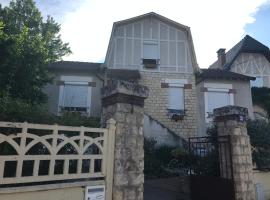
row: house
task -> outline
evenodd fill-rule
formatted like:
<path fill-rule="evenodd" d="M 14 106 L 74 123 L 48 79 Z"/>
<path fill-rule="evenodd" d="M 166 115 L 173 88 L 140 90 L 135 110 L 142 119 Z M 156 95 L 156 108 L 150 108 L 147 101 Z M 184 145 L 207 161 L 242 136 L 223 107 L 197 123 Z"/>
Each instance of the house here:
<path fill-rule="evenodd" d="M 144 133 L 145 138 L 155 138 L 159 144 L 164 144 L 176 146 L 189 137 L 206 134 L 206 129 L 212 121 L 212 112 L 214 108 L 229 105 L 246 106 L 249 110 L 250 118 L 253 118 L 253 112 L 250 83 L 256 79 L 248 74 L 239 74 L 221 67 L 212 68 L 204 71 L 198 67 L 193 43 L 190 28 L 155 13 L 149 13 L 114 23 L 104 63 L 91 63 L 64 61 L 54 63 L 48 67 L 55 75 L 54 83 L 49 85 L 45 89 L 49 97 L 49 107 L 51 112 L 59 114 L 63 111 L 74 111 L 81 112 L 89 116 L 100 117 L 101 109 L 101 102 L 100 89 L 105 85 L 110 84 L 110 80 L 115 79 L 134 82 L 147 86 L 149 90 L 149 97 L 145 100 Z M 225 66 L 226 60 L 223 55 L 222 61 Z M 217 60 L 216 65 L 221 62 Z"/>
<path fill-rule="evenodd" d="M 250 76 L 256 77 L 256 80 L 251 80 L 251 87 L 270 87 L 270 51 L 268 47 L 248 35 L 247 35 L 239 42 L 227 52 L 223 49 L 217 50 L 218 58 L 210 67 L 211 69 L 216 68 L 237 73 L 245 75 Z M 255 117 L 258 118 L 264 117 L 267 118 L 267 114 L 265 110 L 257 105 L 254 105 L 254 109 Z"/>
<path fill-rule="evenodd" d="M 150 91 L 149 97 L 145 102 L 145 125 L 144 130 L 145 136 L 154 137 L 166 143 L 168 141 L 168 137 L 174 140 L 169 133 L 173 132 L 175 135 L 186 138 L 196 134 L 197 130 L 196 115 L 197 115 L 196 102 L 195 73 L 199 70 L 196 59 L 190 28 L 152 12 L 140 16 L 114 23 L 105 60 L 104 66 L 109 69 L 118 69 L 135 70 L 139 71 L 141 77 L 137 82 L 148 87 Z M 166 129 L 168 134 L 164 134 L 164 128 Z"/>

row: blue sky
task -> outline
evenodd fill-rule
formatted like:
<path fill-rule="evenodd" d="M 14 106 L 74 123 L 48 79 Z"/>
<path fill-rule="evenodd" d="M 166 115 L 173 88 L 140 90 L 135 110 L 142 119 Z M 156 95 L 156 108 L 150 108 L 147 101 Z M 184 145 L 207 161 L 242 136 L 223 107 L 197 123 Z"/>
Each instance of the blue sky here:
<path fill-rule="evenodd" d="M 254 23 L 246 25 L 245 28 L 246 33 L 255 38 L 259 41 L 266 45 L 266 46 L 270 47 L 270 5 L 266 5 L 261 7 L 254 17 L 255 17 L 256 21 Z"/>
<path fill-rule="evenodd" d="M 228 50 L 248 34 L 270 47 L 270 0 L 206 0 L 202 1 L 196 0 L 36 0 L 38 8 L 41 10 L 44 17 L 49 14 L 55 18 L 57 22 L 61 24 L 61 34 L 62 38 L 65 42 L 69 42 L 73 54 L 63 59 L 68 60 L 98 62 L 103 61 L 105 57 L 110 35 L 113 22 L 133 17 L 149 12 L 156 12 L 179 23 L 189 26 L 191 29 L 198 63 L 200 67 L 206 68 L 216 60 L 216 51 L 220 48 L 225 48 Z M 0 0 L 0 4 L 7 5 L 10 0 Z"/>

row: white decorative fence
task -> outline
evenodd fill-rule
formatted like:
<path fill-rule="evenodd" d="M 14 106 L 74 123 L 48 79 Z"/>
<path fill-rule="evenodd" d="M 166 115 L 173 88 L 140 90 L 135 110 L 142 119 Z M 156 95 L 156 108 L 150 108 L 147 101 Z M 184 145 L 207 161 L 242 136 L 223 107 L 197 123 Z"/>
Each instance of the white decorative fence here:
<path fill-rule="evenodd" d="M 22 183 L 79 179 L 103 178 L 106 179 L 106 184 L 107 192 L 111 193 L 112 178 L 114 157 L 115 121 L 111 119 L 107 124 L 107 128 L 94 128 L 36 124 L 22 123 L 0 122 L 0 184 L 13 184 Z"/>

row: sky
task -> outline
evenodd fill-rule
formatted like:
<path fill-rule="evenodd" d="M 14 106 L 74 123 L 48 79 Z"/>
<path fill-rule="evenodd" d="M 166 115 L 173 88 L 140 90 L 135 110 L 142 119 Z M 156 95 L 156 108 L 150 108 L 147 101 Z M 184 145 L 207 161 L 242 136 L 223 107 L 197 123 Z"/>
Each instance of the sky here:
<path fill-rule="evenodd" d="M 270 47 L 270 0 L 170 0 L 35 0 L 44 17 L 51 15 L 57 22 L 61 24 L 61 34 L 63 41 L 69 43 L 73 54 L 63 58 L 65 60 L 96 62 L 103 62 L 105 57 L 113 22 L 133 17 L 150 12 L 155 12 L 191 28 L 198 64 L 201 68 L 206 68 L 216 60 L 216 51 L 220 48 L 225 48 L 228 50 L 244 37 L 246 33 Z M 9 0 L 0 0 L 1 5 L 8 5 Z"/>

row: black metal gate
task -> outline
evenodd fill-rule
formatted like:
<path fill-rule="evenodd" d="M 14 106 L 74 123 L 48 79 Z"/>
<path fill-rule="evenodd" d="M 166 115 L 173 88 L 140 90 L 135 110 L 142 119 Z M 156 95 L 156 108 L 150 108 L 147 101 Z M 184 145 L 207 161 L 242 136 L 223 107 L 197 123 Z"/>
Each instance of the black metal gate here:
<path fill-rule="evenodd" d="M 191 196 L 192 200 L 234 200 L 234 189 L 232 161 L 230 141 L 230 136 L 220 136 L 218 137 L 197 137 L 189 138 L 190 169 L 189 170 L 191 186 Z"/>

